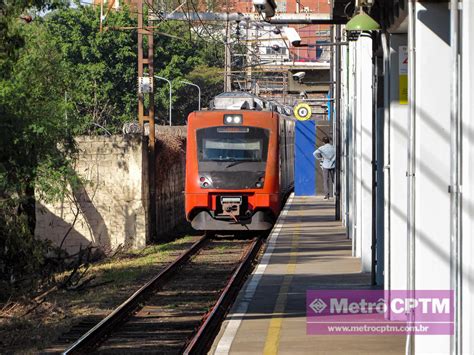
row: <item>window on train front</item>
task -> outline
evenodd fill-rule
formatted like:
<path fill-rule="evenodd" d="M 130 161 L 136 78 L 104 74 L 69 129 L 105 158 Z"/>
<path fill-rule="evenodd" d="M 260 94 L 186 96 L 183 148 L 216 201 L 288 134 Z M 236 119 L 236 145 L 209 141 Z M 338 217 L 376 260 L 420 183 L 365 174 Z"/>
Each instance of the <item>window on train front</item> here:
<path fill-rule="evenodd" d="M 268 149 L 269 135 L 269 130 L 254 127 L 234 126 L 216 127 L 201 129 L 197 130 L 198 154 L 199 161 L 235 162 L 235 161 L 252 162 L 266 162 Z"/>

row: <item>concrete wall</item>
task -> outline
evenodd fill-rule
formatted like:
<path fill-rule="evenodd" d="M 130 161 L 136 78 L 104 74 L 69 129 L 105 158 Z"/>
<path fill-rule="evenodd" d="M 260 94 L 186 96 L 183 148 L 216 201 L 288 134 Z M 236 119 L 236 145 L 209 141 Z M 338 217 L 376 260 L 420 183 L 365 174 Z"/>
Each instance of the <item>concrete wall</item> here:
<path fill-rule="evenodd" d="M 76 140 L 79 152 L 75 165 L 75 172 L 85 181 L 61 201 L 50 203 L 43 201 L 37 201 L 37 215 L 36 236 L 42 239 L 49 239 L 56 245 L 62 245 L 68 252 L 72 253 L 91 244 L 99 247 L 107 252 L 122 246 L 133 248 L 143 248 L 149 240 L 147 235 L 148 217 L 148 190 L 146 143 L 140 136 L 113 136 L 111 137 L 81 137 Z M 157 231 L 159 236 L 168 233 L 179 224 L 184 222 L 184 152 L 185 140 L 178 129 L 173 136 L 169 133 L 157 135 L 157 170 L 156 177 Z"/>
<path fill-rule="evenodd" d="M 64 237 L 68 233 L 63 245 L 66 250 L 73 252 L 90 244 L 97 245 L 107 251 L 115 249 L 120 245 L 124 245 L 137 248 L 143 247 L 146 243 L 146 194 L 144 194 L 147 182 L 143 167 L 144 158 L 141 138 L 131 138 L 125 139 L 119 135 L 114 137 L 81 137 L 77 139 L 79 153 L 75 166 L 75 170 L 78 176 L 84 180 L 84 184 L 80 186 L 67 197 L 60 201 L 52 203 L 37 201 L 37 217 L 36 234 L 39 238 L 52 240 L 55 245 L 60 245 Z"/>

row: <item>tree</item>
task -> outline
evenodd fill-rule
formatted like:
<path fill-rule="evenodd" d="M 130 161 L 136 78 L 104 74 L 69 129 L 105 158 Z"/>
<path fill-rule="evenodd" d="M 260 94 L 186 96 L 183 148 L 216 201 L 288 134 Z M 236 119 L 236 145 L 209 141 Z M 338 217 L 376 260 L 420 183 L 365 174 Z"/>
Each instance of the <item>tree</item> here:
<path fill-rule="evenodd" d="M 19 22 L 17 17 L 25 9 L 20 6 L 6 5 L 2 3 L 2 11 L 9 19 L 2 18 L 2 29 L 8 28 L 0 34 L 6 42 L 2 42 L 2 60 L 0 64 L 0 231 L 0 290 L 9 290 L 7 286 L 25 277 L 25 273 L 40 272 L 46 245 L 34 239 L 35 216 L 35 185 L 41 181 L 46 187 L 48 178 L 53 174 L 40 174 L 47 167 L 50 172 L 68 170 L 69 161 L 68 157 L 72 147 L 70 137 L 67 133 L 63 114 L 65 109 L 63 90 L 61 58 L 57 49 L 49 39 L 47 32 L 40 22 L 27 25 Z M 33 3 L 39 6 L 41 2 L 37 1 Z M 64 149 L 57 149 L 60 143 Z"/>
<path fill-rule="evenodd" d="M 136 119 L 137 100 L 136 96 L 137 84 L 137 63 L 136 30 L 112 30 L 112 28 L 126 27 L 131 28 L 136 27 L 136 20 L 131 12 L 126 8 L 118 12 L 113 11 L 108 14 L 104 33 L 99 32 L 99 9 L 88 6 L 79 6 L 53 12 L 45 18 L 45 25 L 62 54 L 68 98 L 73 106 L 72 112 L 68 113 L 75 122 L 81 122 L 76 127 L 75 134 L 103 132 L 102 126 L 112 133 L 120 133 L 123 123 Z M 190 30 L 188 23 L 176 21 L 166 21 L 160 25 L 155 38 L 155 74 L 168 78 L 173 81 L 173 124 L 184 124 L 187 116 L 197 105 L 197 95 L 188 95 L 188 88 L 184 88 L 180 81 L 199 67 L 205 68 L 221 66 L 223 62 L 223 44 L 208 38 L 200 37 Z M 167 83 L 156 81 L 155 85 L 156 115 L 159 124 L 168 124 L 169 90 Z M 218 89 L 213 77 L 202 82 L 204 92 L 208 92 L 205 85 L 212 83 L 212 95 L 222 92 L 222 86 Z"/>
<path fill-rule="evenodd" d="M 184 77 L 188 81 L 200 86 L 202 96 L 201 101 L 202 107 L 206 107 L 211 100 L 218 94 L 222 92 L 223 84 L 223 77 L 222 68 L 214 67 L 210 67 L 204 64 L 200 64 Z M 181 85 L 177 90 L 176 100 L 174 103 L 174 115 L 180 119 L 176 124 L 186 124 L 188 114 L 198 109 L 198 93 L 196 88 L 188 85 L 179 84 Z"/>
<path fill-rule="evenodd" d="M 16 0 L 14 1 L 0 0 L 0 78 L 4 78 L 8 76 L 16 60 L 18 51 L 24 46 L 24 39 L 22 35 L 20 23 L 24 21 L 26 22 L 30 20 L 30 16 L 23 16 L 23 21 L 20 16 L 27 10 L 36 9 L 37 11 L 46 10 L 50 10 L 64 6 L 69 2 L 65 0 Z"/>
<path fill-rule="evenodd" d="M 106 20 L 110 30 L 99 32 L 99 9 L 87 6 L 66 7 L 63 0 L 38 0 L 7 2 L 0 0 L 0 289 L 6 290 L 30 273 L 29 280 L 42 273 L 47 244 L 34 239 L 35 219 L 35 196 L 50 200 L 62 197 L 70 186 L 79 183 L 72 166 L 75 150 L 73 136 L 80 134 L 102 133 L 104 128 L 113 133 L 120 131 L 124 122 L 136 120 L 137 84 L 136 31 L 114 31 L 112 27 L 136 27 L 136 20 L 129 11 L 111 12 Z M 173 37 L 158 35 L 155 48 L 157 74 L 173 79 L 174 89 L 175 124 L 184 124 L 188 113 L 197 108 L 197 94 L 194 89 L 179 82 L 184 78 L 202 86 L 204 103 L 222 90 L 222 75 L 218 67 L 222 62 L 223 47 L 221 43 L 193 35 L 186 23 L 166 22 L 159 29 Z M 156 92 L 158 118 L 167 117 L 168 87 L 163 87 Z M 20 19 L 30 7 L 54 10 L 40 16 L 33 16 L 33 22 Z"/>
<path fill-rule="evenodd" d="M 112 133 L 120 132 L 124 122 L 131 121 L 136 115 L 137 60 L 136 49 L 136 34 L 131 31 L 124 31 L 106 30 L 99 33 L 99 9 L 88 6 L 80 6 L 76 8 L 69 8 L 54 12 L 46 17 L 45 23 L 62 56 L 62 64 L 65 68 L 65 79 L 68 96 L 73 108 L 69 114 L 72 120 L 79 122 L 74 133 L 78 134 L 91 133 L 95 131 L 101 131 L 103 126 Z M 136 20 L 131 17 L 128 9 L 118 12 L 112 11 L 107 18 L 107 25 L 111 27 L 127 26 L 131 27 L 136 26 Z"/>
<path fill-rule="evenodd" d="M 190 29 L 187 23 L 175 21 L 169 21 L 160 26 L 160 32 L 173 34 L 173 37 L 158 35 L 155 46 L 155 69 L 158 75 L 173 81 L 173 125 L 185 124 L 188 114 L 197 109 L 197 94 L 196 89 L 183 84 L 182 80 L 188 80 L 200 86 L 203 92 L 203 105 L 207 104 L 210 99 L 223 90 L 223 74 L 219 73 L 218 67 L 222 66 L 224 48 L 222 43 L 213 38 L 198 36 Z M 158 124 L 168 124 L 169 96 L 169 89 L 167 83 L 159 81 L 155 85 L 155 99 Z M 175 36 L 182 39 L 178 41 Z"/>

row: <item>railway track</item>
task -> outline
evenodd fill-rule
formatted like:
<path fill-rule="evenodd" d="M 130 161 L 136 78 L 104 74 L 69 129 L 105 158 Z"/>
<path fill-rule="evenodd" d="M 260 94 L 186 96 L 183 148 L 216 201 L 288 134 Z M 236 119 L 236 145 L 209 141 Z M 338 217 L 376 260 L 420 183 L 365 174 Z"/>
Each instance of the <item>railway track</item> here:
<path fill-rule="evenodd" d="M 233 301 L 261 247 L 261 238 L 245 239 L 209 239 L 204 236 L 174 261 L 112 312 L 89 330 L 65 350 L 62 354 L 81 354 L 93 352 L 102 354 L 123 353 L 197 354 L 206 352 L 217 333 L 220 325 Z"/>

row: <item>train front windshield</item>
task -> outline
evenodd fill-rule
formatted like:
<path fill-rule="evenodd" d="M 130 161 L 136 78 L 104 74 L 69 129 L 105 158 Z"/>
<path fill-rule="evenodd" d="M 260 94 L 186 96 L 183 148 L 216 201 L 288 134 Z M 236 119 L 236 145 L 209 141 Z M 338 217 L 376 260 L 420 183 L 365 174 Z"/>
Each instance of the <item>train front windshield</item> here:
<path fill-rule="evenodd" d="M 221 162 L 233 162 L 237 161 L 248 162 L 266 162 L 268 149 L 269 137 L 269 130 L 255 127 L 229 126 L 222 127 L 214 127 L 197 130 L 198 154 L 198 159 L 202 162 L 216 161 Z"/>

